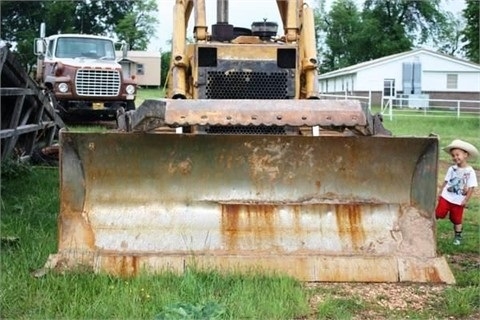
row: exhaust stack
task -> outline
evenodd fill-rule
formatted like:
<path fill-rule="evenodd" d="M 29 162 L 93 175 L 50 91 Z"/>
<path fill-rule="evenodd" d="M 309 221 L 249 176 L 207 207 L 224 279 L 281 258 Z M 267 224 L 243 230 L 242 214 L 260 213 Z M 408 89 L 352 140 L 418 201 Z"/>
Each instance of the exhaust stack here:
<path fill-rule="evenodd" d="M 234 37 L 234 26 L 228 23 L 228 0 L 217 0 L 217 23 L 212 26 L 212 40 L 222 42 L 227 42 L 231 41 Z"/>

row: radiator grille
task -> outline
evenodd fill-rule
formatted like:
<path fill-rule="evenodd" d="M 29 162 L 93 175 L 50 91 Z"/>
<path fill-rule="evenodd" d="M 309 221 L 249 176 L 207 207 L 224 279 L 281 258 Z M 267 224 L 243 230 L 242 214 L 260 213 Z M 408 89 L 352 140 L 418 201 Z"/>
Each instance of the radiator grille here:
<path fill-rule="evenodd" d="M 231 72 L 213 71 L 208 72 L 206 91 L 207 99 L 288 99 L 288 93 L 287 89 L 288 79 L 288 72 L 249 72 L 235 71 Z"/>
<path fill-rule="evenodd" d="M 264 125 L 258 126 L 248 125 L 250 126 L 211 126 L 205 129 L 205 132 L 209 134 L 260 134 L 281 135 L 286 135 L 285 127 L 275 126 L 268 126 Z"/>
<path fill-rule="evenodd" d="M 120 79 L 120 72 L 113 70 L 106 70 L 84 69 L 78 70 L 75 82 L 77 93 L 78 95 L 87 96 L 115 96 L 119 95 L 121 82 Z"/>

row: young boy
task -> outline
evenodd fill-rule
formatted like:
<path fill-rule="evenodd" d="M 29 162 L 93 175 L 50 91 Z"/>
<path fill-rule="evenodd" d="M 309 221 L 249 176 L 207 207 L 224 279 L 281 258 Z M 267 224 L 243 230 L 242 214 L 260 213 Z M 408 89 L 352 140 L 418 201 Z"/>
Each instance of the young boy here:
<path fill-rule="evenodd" d="M 444 182 L 441 187 L 439 192 L 440 194 L 437 206 L 435 212 L 437 219 L 444 219 L 449 212 L 449 217 L 454 226 L 455 237 L 453 243 L 455 245 L 461 245 L 462 222 L 464 209 L 472 195 L 474 187 L 478 186 L 476 175 L 474 169 L 467 163 L 467 159 L 473 159 L 478 157 L 479 153 L 475 146 L 467 142 L 460 140 L 455 140 L 442 150 L 450 154 L 454 163 L 448 170 Z"/>

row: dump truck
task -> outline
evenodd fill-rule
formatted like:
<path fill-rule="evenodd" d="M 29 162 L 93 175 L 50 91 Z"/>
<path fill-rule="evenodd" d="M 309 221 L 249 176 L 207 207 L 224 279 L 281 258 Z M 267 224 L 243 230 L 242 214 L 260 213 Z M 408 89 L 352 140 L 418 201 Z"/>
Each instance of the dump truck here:
<path fill-rule="evenodd" d="M 408 282 L 454 283 L 454 278 L 445 259 L 436 252 L 435 222 L 433 214 L 436 199 L 438 137 L 396 137 L 383 127 L 380 115 L 374 115 L 357 100 L 320 100 L 317 88 L 317 67 L 313 10 L 300 0 L 276 0 L 284 31 L 278 36 L 278 24 L 265 20 L 252 23 L 251 28 L 235 27 L 229 23 L 228 0 L 217 0 L 217 21 L 208 32 L 205 1 L 175 0 L 172 54 L 166 98 L 147 100 L 134 111 L 119 111 L 118 129 L 105 132 L 61 130 L 61 205 L 58 223 L 58 251 L 49 258 L 48 266 L 87 266 L 94 271 L 129 277 L 142 272 L 183 271 L 188 267 L 227 270 L 257 270 L 290 275 L 303 281 Z M 192 11 L 194 15 L 193 43 L 186 43 L 187 28 Z"/>
<path fill-rule="evenodd" d="M 122 70 L 121 65 L 117 62 L 115 54 L 115 42 L 110 38 L 96 35 L 80 34 L 58 34 L 45 37 L 45 25 L 43 22 L 40 28 L 40 38 L 35 39 L 34 50 L 37 57 L 37 64 L 36 79 L 50 96 L 54 106 L 62 118 L 68 123 L 81 121 L 110 120 L 116 120 L 117 110 L 121 108 L 125 110 L 134 110 L 137 87 L 135 77 L 126 75 Z M 123 55 L 126 56 L 128 50 L 126 43 L 121 43 Z"/>

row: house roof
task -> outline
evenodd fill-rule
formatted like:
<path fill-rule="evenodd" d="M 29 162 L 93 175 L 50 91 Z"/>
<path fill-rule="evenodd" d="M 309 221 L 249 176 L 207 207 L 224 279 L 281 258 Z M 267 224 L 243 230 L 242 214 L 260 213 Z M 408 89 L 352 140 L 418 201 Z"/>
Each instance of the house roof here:
<path fill-rule="evenodd" d="M 121 63 L 124 62 L 134 63 L 138 63 L 138 62 L 128 58 L 119 58 L 121 59 L 117 59 L 117 62 Z"/>
<path fill-rule="evenodd" d="M 352 74 L 354 74 L 362 70 L 382 65 L 383 64 L 417 55 L 420 54 L 424 54 L 438 57 L 442 59 L 449 60 L 456 63 L 471 67 L 480 71 L 480 65 L 461 59 L 448 55 L 436 52 L 426 49 L 422 48 L 418 48 L 413 50 L 395 54 L 364 62 L 340 69 L 319 75 L 319 80 L 324 79 L 341 76 Z"/>

